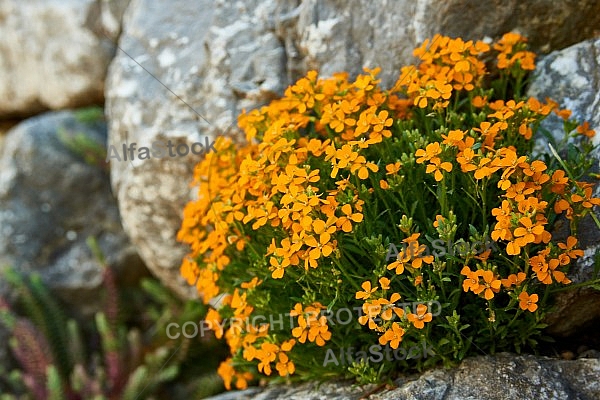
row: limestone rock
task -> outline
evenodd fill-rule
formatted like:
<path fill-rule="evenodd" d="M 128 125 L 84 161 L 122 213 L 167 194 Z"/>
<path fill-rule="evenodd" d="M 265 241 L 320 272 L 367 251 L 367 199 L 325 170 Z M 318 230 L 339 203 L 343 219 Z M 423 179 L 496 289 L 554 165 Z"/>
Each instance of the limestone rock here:
<path fill-rule="evenodd" d="M 432 0 L 374 2 L 367 0 L 346 1 L 342 0 L 324 2 L 315 0 L 302 2 L 296 32 L 300 58 L 309 68 L 316 68 L 326 75 L 343 69 L 354 75 L 361 72 L 363 67 L 382 67 L 382 83 L 390 86 L 395 80 L 401 67 L 412 61 L 411 55 L 414 47 L 437 33 L 467 39 L 496 38 L 507 32 L 515 30 L 528 37 L 534 50 L 544 52 L 565 47 L 594 36 L 600 20 L 600 4 L 591 0 L 554 2 L 547 0 L 537 0 L 524 2 L 497 0 L 485 2 L 470 0 L 430 1 Z"/>
<path fill-rule="evenodd" d="M 28 116 L 47 109 L 60 109 L 102 103 L 106 70 L 115 50 L 114 41 L 120 30 L 120 18 L 129 0 L 106 1 L 84 0 L 5 0 L 0 3 L 0 35 L 2 39 L 0 46 L 0 118 Z"/>
<path fill-rule="evenodd" d="M 284 49 L 273 32 L 268 30 L 265 23 L 255 24 L 273 13 L 274 2 L 249 1 L 241 3 L 198 1 L 191 7 L 189 1 L 179 0 L 162 5 L 148 0 L 132 1 L 124 20 L 124 32 L 119 45 L 148 71 L 144 70 L 126 54 L 119 52 L 111 66 L 106 93 L 110 124 L 109 144 L 120 148 L 125 142 L 148 146 L 157 141 L 179 143 L 212 142 L 217 134 L 229 131 L 241 108 L 265 103 L 282 92 L 286 84 Z M 191 197 L 190 182 L 194 165 L 201 159 L 198 155 L 190 155 L 118 162 L 111 160 L 112 185 L 117 196 L 125 230 L 154 274 L 167 286 L 183 296 L 194 296 L 196 291 L 179 277 L 179 266 L 188 249 L 177 243 L 175 239 L 184 205 Z"/>

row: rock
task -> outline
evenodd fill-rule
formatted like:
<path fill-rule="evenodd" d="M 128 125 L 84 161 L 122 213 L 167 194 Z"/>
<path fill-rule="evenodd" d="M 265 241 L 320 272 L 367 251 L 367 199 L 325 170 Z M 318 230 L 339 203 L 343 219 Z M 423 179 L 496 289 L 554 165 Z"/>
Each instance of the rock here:
<path fill-rule="evenodd" d="M 0 67 L 2 72 L 0 82 L 0 118 L 29 116 L 46 109 L 60 109 L 102 103 L 103 99 L 104 79 L 108 65 L 115 51 L 114 41 L 120 32 L 120 18 L 129 0 L 105 1 L 86 0 L 82 1 L 42 0 L 21 1 L 17 0 L 0 1 L 0 35 L 3 39 L 0 45 Z"/>
<path fill-rule="evenodd" d="M 255 25 L 256 21 L 274 13 L 275 2 L 254 1 L 241 3 L 197 1 L 192 9 L 187 1 L 179 0 L 162 5 L 148 0 L 133 1 L 124 18 L 124 32 L 120 42 L 120 47 L 157 78 L 156 80 L 123 52 L 118 53 L 110 68 L 106 94 L 110 127 L 109 144 L 120 148 L 126 142 L 148 147 L 156 141 L 179 143 L 211 142 L 218 133 L 227 132 L 242 108 L 263 104 L 281 93 L 287 83 L 284 50 L 274 33 L 268 30 L 265 23 Z M 189 187 L 194 165 L 200 160 L 199 156 L 190 154 L 180 157 L 119 162 L 111 159 L 111 176 L 113 188 L 117 196 L 125 230 L 152 272 L 168 287 L 186 298 L 196 296 L 195 289 L 187 285 L 180 276 L 179 269 L 182 258 L 189 250 L 176 242 L 176 233 L 180 226 L 182 211 L 193 192 Z"/>
<path fill-rule="evenodd" d="M 316 68 L 325 74 L 346 70 L 352 75 L 362 72 L 362 67 L 382 67 L 382 83 L 388 87 L 395 81 L 401 67 L 412 61 L 412 51 L 415 46 L 437 33 L 467 39 L 496 38 L 507 32 L 515 30 L 528 37 L 534 50 L 544 52 L 565 47 L 596 35 L 600 17 L 600 4 L 592 0 L 580 1 L 552 2 L 545 0 L 537 0 L 525 2 L 496 0 L 484 3 L 476 0 L 431 1 L 427 0 L 376 3 L 366 0 L 348 2 L 343 0 L 324 2 L 312 0 L 301 3 L 299 20 L 295 31 L 300 58 L 308 68 Z"/>
<path fill-rule="evenodd" d="M 600 359 L 581 359 L 570 361 L 523 355 L 519 356 L 501 352 L 495 356 L 483 356 L 466 359 L 458 367 L 450 369 L 436 368 L 422 374 L 398 378 L 394 383 L 398 387 L 394 389 L 378 388 L 372 385 L 361 388 L 352 387 L 352 382 L 327 382 L 320 385 L 314 382 L 290 386 L 271 386 L 262 389 L 252 388 L 245 391 L 224 393 L 210 398 L 210 400 L 250 399 L 259 400 L 282 398 L 293 400 L 308 399 L 357 399 L 366 398 L 365 394 L 373 393 L 367 398 L 374 400 L 393 400 L 397 399 L 416 400 L 475 400 L 479 399 L 494 400 L 516 399 L 531 400 L 546 399 L 550 400 L 575 399 L 593 399 L 600 398 L 600 383 L 598 379 L 600 372 Z"/>
<path fill-rule="evenodd" d="M 528 91 L 528 95 L 543 99 L 549 97 L 558 102 L 561 108 L 569 108 L 572 112 L 571 117 L 580 121 L 588 121 L 592 129 L 600 129 L 600 39 L 591 39 L 552 53 L 545 56 L 538 60 L 535 73 Z M 558 140 L 563 137 L 562 120 L 558 117 L 553 115 L 545 121 L 544 127 L 550 130 Z M 594 143 L 600 143 L 600 130 L 594 139 Z"/>
<path fill-rule="evenodd" d="M 5 121 L 0 121 L 0 147 L 1 149 L 2 142 L 1 142 L 4 138 L 7 132 L 19 122 L 20 121 L 8 120 L 3 120 Z"/>
<path fill-rule="evenodd" d="M 581 122 L 588 121 L 591 128 L 596 130 L 597 134 L 593 139 L 594 144 L 600 144 L 600 40 L 588 40 L 562 50 L 551 53 L 538 61 L 536 71 L 527 94 L 542 99 L 549 97 L 559 103 L 561 108 L 569 108 L 572 112 L 571 117 Z M 550 334 L 561 336 L 571 336 L 590 323 L 600 320 L 600 292 L 592 289 L 578 289 L 560 293 L 557 299 L 557 309 L 546 321 L 552 325 L 547 329 Z M 580 226 L 580 244 L 585 250 L 585 254 L 569 274 L 575 284 L 592 279 L 596 254 L 600 249 L 600 230 L 589 216 L 583 220 Z M 550 115 L 541 126 L 550 131 L 558 141 L 564 136 L 562 119 L 555 115 Z M 537 144 L 538 151 L 547 151 L 547 140 L 540 138 Z M 600 150 L 596 150 L 593 155 L 596 160 L 600 160 Z M 600 186 L 596 186 L 594 194 L 600 198 Z M 598 162 L 593 169 L 598 173 Z"/>
<path fill-rule="evenodd" d="M 591 36 L 600 21 L 600 4 L 592 1 L 555 3 L 544 0 L 535 0 L 524 5 L 515 0 L 483 5 L 474 0 L 456 0 L 437 2 L 425 0 L 376 3 L 367 0 L 341 1 L 255 0 L 239 2 L 201 0 L 192 5 L 182 0 L 162 4 L 145 0 L 133 0 L 124 17 L 120 46 L 126 53 L 119 50 L 110 67 L 106 90 L 110 144 L 120 148 L 124 142 L 149 145 L 157 140 L 190 143 L 223 134 L 237 135 L 232 127 L 241 110 L 257 107 L 280 95 L 286 87 L 313 68 L 325 75 L 344 70 L 355 76 L 365 66 L 382 68 L 382 84 L 390 86 L 398 75 L 401 67 L 413 62 L 412 51 L 425 38 L 441 33 L 479 39 L 485 36 L 497 37 L 515 28 L 530 37 L 534 49 L 549 50 L 562 47 Z M 188 155 L 184 157 L 114 162 L 111 169 L 112 186 L 117 196 L 125 230 L 150 269 L 163 283 L 183 296 L 194 295 L 179 277 L 179 264 L 188 250 L 174 240 L 181 221 L 182 207 L 193 197 L 188 185 L 191 180 L 193 167 L 201 157 Z"/>
<path fill-rule="evenodd" d="M 104 161 L 106 134 L 106 126 L 100 110 L 96 117 L 88 112 L 51 112 L 23 121 L 8 132 L 0 156 L 0 267 L 11 266 L 24 273 L 38 272 L 50 289 L 79 313 L 88 316 L 98 310 L 102 268 L 85 243 L 89 235 L 95 237 L 109 264 L 115 267 L 118 281 L 131 283 L 144 272 L 144 267 L 122 229 L 116 202 L 110 191 L 110 184 Z M 6 287 L 0 287 L 0 293 L 6 293 Z M 98 155 L 95 162 L 91 156 Z"/>

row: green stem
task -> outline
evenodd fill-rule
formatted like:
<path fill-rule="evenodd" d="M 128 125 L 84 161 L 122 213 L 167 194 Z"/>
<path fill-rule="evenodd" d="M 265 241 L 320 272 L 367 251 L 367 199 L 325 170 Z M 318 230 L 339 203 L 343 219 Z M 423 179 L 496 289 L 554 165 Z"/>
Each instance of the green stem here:
<path fill-rule="evenodd" d="M 441 215 L 445 216 L 448 215 L 447 193 L 446 182 L 446 176 L 443 176 L 443 179 L 441 180 L 439 188 L 441 193 L 440 193 L 439 197 L 441 197 L 440 201 L 441 209 Z M 448 174 L 443 174 L 446 175 Z"/>
<path fill-rule="evenodd" d="M 342 272 L 343 276 L 348 278 L 353 287 L 358 291 L 362 290 L 361 286 L 357 283 L 355 281 L 352 277 L 345 269 L 339 261 L 338 259 L 334 258 L 333 259 L 333 260 L 337 268 Z M 349 254 L 345 254 L 345 256 L 351 259 L 353 263 L 358 265 L 358 264 L 354 258 Z"/>
<path fill-rule="evenodd" d="M 487 185 L 487 178 L 484 178 L 484 180 L 482 186 L 482 190 L 481 194 L 482 200 L 482 205 L 483 221 L 484 231 L 487 227 L 487 220 L 488 216 L 487 211 L 487 195 L 486 191 Z"/>

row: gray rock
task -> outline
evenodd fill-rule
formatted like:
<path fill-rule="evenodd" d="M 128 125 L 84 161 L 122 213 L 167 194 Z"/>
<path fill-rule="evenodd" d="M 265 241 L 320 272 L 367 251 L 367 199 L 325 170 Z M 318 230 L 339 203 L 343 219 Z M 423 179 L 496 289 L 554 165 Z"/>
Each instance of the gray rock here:
<path fill-rule="evenodd" d="M 104 79 L 108 65 L 114 53 L 115 47 L 113 42 L 119 33 L 121 16 L 129 0 L 106 1 L 84 0 L 32 0 L 28 1 L 7 0 L 0 2 L 0 35 L 2 39 L 0 47 L 0 117 L 30 116 L 42 110 L 67 108 L 102 103 L 103 99 Z"/>
<path fill-rule="evenodd" d="M 148 0 L 132 1 L 124 20 L 124 32 L 118 45 L 136 61 L 119 51 L 110 67 L 106 95 L 110 127 L 109 144 L 120 148 L 125 143 L 135 143 L 139 146 L 149 146 L 156 141 L 179 143 L 210 142 L 218 133 L 227 132 L 242 108 L 263 104 L 282 92 L 286 84 L 284 50 L 274 33 L 268 30 L 265 23 L 255 23 L 274 13 L 275 2 L 252 1 L 241 3 L 198 1 L 191 8 L 189 2 L 181 0 L 162 5 Z M 193 194 L 189 186 L 194 165 L 200 160 L 200 156 L 189 154 L 182 157 L 170 157 L 124 162 L 111 161 L 111 176 L 113 188 L 117 196 L 125 230 L 152 272 L 168 287 L 183 296 L 189 297 L 197 295 L 179 276 L 179 266 L 188 249 L 176 242 L 176 233 L 180 226 L 183 207 Z"/>
<path fill-rule="evenodd" d="M 400 377 L 394 383 L 395 389 L 379 388 L 372 385 L 361 388 L 353 387 L 351 382 L 328 382 L 321 385 L 310 383 L 288 386 L 270 386 L 261 390 L 254 388 L 243 391 L 227 393 L 209 398 L 211 400 L 251 399 L 255 400 L 280 399 L 300 400 L 311 399 L 354 399 L 367 398 L 365 394 L 371 394 L 368 398 L 374 400 L 497 400 L 513 399 L 534 400 L 544 399 L 553 400 L 575 399 L 588 400 L 600 398 L 600 359 L 581 359 L 570 361 L 525 355 L 519 356 L 501 352 L 495 356 L 483 356 L 466 359 L 458 367 L 450 369 L 436 368 L 419 375 Z"/>
<path fill-rule="evenodd" d="M 368 0 L 338 1 L 325 1 L 310 0 L 301 3 L 299 20 L 295 31 L 297 38 L 295 42 L 300 53 L 299 58 L 308 68 L 316 68 L 326 75 L 343 69 L 354 75 L 361 72 L 363 67 L 382 67 L 382 83 L 388 87 L 396 80 L 401 67 L 412 61 L 412 51 L 416 45 L 437 33 L 467 39 L 496 38 L 507 32 L 515 30 L 528 37 L 534 50 L 544 52 L 565 47 L 594 36 L 596 28 L 600 22 L 600 4 L 592 0 L 554 2 L 546 0 L 537 0 L 524 2 L 497 0 L 485 2 L 469 0 L 429 1 L 431 0 L 374 2 Z"/>
<path fill-rule="evenodd" d="M 343 69 L 355 76 L 364 67 L 382 67 L 383 84 L 389 86 L 397 77 L 402 66 L 412 62 L 412 49 L 424 39 L 438 32 L 469 38 L 496 37 L 515 28 L 530 37 L 534 48 L 544 50 L 559 48 L 591 36 L 600 19 L 600 4 L 589 0 L 583 2 L 536 0 L 524 4 L 515 0 L 483 5 L 477 0 L 372 2 L 367 0 L 340 1 L 252 0 L 240 2 L 202 0 L 192 3 L 182 0 L 160 3 L 143 0 L 133 0 L 127 11 L 119 44 L 126 53 L 119 51 L 110 67 L 106 91 L 110 144 L 119 147 L 125 142 L 149 145 L 156 140 L 188 143 L 223 134 L 236 135 L 232 127 L 241 110 L 257 107 L 282 94 L 283 89 L 314 67 L 324 76 Z M 125 230 L 152 272 L 167 286 L 184 296 L 194 295 L 179 276 L 179 265 L 187 250 L 175 240 L 181 221 L 182 207 L 194 196 L 188 186 L 198 156 L 113 162 L 111 176 L 113 188 L 117 196 Z"/>
<path fill-rule="evenodd" d="M 61 298 L 83 315 L 89 315 L 99 309 L 99 298 L 102 269 L 85 242 L 89 235 L 95 237 L 109 264 L 115 267 L 120 280 L 133 280 L 144 271 L 141 261 L 122 229 L 116 202 L 110 191 L 110 183 L 103 157 L 106 139 L 106 124 L 102 119 L 83 122 L 81 112 L 49 112 L 24 121 L 8 132 L 0 156 L 0 267 L 11 266 L 24 273 L 38 272 L 46 284 Z M 95 164 L 91 158 L 86 162 L 83 157 L 97 151 L 100 158 Z M 89 149 L 83 153 L 75 148 Z"/>
<path fill-rule="evenodd" d="M 569 108 L 572 112 L 571 117 L 581 122 L 588 121 L 591 128 L 596 130 L 597 134 L 593 139 L 594 144 L 600 144 L 600 40 L 588 40 L 562 50 L 554 52 L 544 57 L 538 62 L 535 74 L 527 94 L 540 99 L 550 98 L 559 103 L 561 108 Z M 583 326 L 600 318 L 600 292 L 590 289 L 578 289 L 560 293 L 557 299 L 557 311 L 549 316 L 547 322 L 551 324 L 548 331 L 554 335 L 567 336 L 575 334 Z M 600 250 L 600 231 L 590 217 L 583 219 L 579 229 L 581 246 L 585 249 L 585 256 L 579 260 L 570 273 L 570 277 L 575 284 L 592 278 L 596 253 Z M 542 127 L 550 131 L 558 141 L 564 136 L 562 119 L 552 114 L 543 122 Z M 537 151 L 547 151 L 547 140 L 538 138 Z M 600 186 L 596 186 L 594 195 L 600 198 Z M 600 151 L 593 153 L 595 160 L 600 160 Z M 598 161 L 593 169 L 598 173 Z"/>
<path fill-rule="evenodd" d="M 572 112 L 571 117 L 580 121 L 588 121 L 593 129 L 600 128 L 600 40 L 587 40 L 562 50 L 556 51 L 541 58 L 537 63 L 535 74 L 528 91 L 528 95 L 533 96 L 542 100 L 549 97 L 558 102 L 562 108 L 569 108 Z M 562 119 L 552 114 L 544 123 L 544 127 L 552 132 L 557 140 L 563 137 Z M 594 143 L 600 143 L 600 131 L 594 139 Z"/>

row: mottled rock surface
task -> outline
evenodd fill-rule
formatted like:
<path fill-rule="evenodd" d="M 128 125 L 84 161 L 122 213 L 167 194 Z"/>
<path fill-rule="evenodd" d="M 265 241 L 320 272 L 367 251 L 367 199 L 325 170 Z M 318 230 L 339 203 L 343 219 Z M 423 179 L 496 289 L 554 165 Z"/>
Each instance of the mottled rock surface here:
<path fill-rule="evenodd" d="M 571 117 L 581 122 L 587 121 L 597 134 L 593 139 L 593 143 L 600 144 L 600 40 L 588 40 L 559 51 L 554 52 L 542 58 L 538 63 L 528 94 L 540 99 L 550 98 L 558 102 L 561 108 L 569 108 L 572 112 Z M 567 336 L 575 334 L 583 326 L 600 319 L 600 292 L 590 289 L 580 289 L 558 294 L 558 311 L 549 317 L 548 322 L 552 324 L 548 331 L 556 335 Z M 580 224 L 580 244 L 585 250 L 585 255 L 570 273 L 571 279 L 576 283 L 591 279 L 594 269 L 595 255 L 600 249 L 600 231 L 589 216 Z M 563 121 L 557 115 L 550 115 L 541 126 L 553 134 L 556 140 L 564 138 Z M 538 141 L 538 151 L 547 151 L 547 141 L 541 137 Z M 594 153 L 596 173 L 599 168 L 600 150 Z M 595 196 L 600 196 L 600 185 L 595 188 Z"/>
<path fill-rule="evenodd" d="M 109 179 L 102 157 L 96 165 L 83 159 L 84 153 L 76 151 L 75 144 L 84 142 L 104 153 L 106 138 L 106 124 L 101 120 L 82 122 L 81 114 L 64 111 L 47 113 L 24 121 L 9 131 L 0 153 L 0 267 L 11 266 L 24 273 L 38 272 L 46 284 L 64 300 L 86 316 L 98 310 L 102 268 L 93 256 L 86 243 L 87 236 L 95 237 L 109 264 L 115 267 L 120 280 L 126 277 L 135 279 L 143 270 L 143 266 L 135 250 L 128 240 L 121 226 L 116 202 L 110 191 Z M 6 287 L 0 285 L 0 292 L 5 293 Z"/>
<path fill-rule="evenodd" d="M 120 31 L 120 18 L 129 0 L 104 1 L 88 0 L 5 0 L 0 3 L 0 38 L 0 118 L 29 116 L 44 110 L 59 109 L 102 103 L 106 70 L 115 50 L 114 41 Z"/>
<path fill-rule="evenodd" d="M 394 82 L 401 67 L 412 61 L 412 51 L 416 45 L 437 33 L 467 39 L 481 39 L 487 36 L 494 38 L 513 30 L 518 31 L 528 38 L 534 50 L 544 52 L 565 47 L 594 36 L 600 21 L 600 4 L 592 0 L 554 2 L 550 0 L 536 0 L 524 2 L 515 0 L 496 0 L 485 2 L 469 0 L 434 1 L 430 0 L 373 2 L 369 0 L 344 1 L 340 0 L 327 2 L 312 0 L 302 3 L 299 9 L 300 16 L 295 31 L 297 46 L 300 52 L 299 58 L 310 68 L 318 68 L 324 75 L 345 69 L 352 74 L 360 73 L 363 66 L 382 67 L 382 81 L 386 86 Z"/>
<path fill-rule="evenodd" d="M 367 398 L 371 400 L 494 400 L 516 399 L 529 400 L 590 400 L 600 398 L 600 359 L 581 359 L 569 361 L 530 356 L 516 356 L 505 352 L 494 356 L 484 356 L 467 359 L 458 367 L 451 369 L 436 368 L 419 375 L 401 377 L 394 382 L 395 389 L 382 388 L 373 394 L 374 384 L 358 389 L 348 382 L 331 382 L 320 385 L 312 383 L 290 386 L 273 386 L 262 389 L 252 388 L 245 391 L 231 392 L 209 398 L 213 400 L 231 400 L 238 399 L 267 400 L 274 399 L 305 400 L 356 399 Z"/>
<path fill-rule="evenodd" d="M 198 1 L 191 8 L 189 2 L 181 0 L 169 3 L 168 7 L 149 1 L 133 1 L 124 19 L 124 32 L 119 45 L 161 82 L 156 80 L 123 52 L 119 52 L 111 66 L 106 95 L 110 124 L 110 144 L 119 147 L 125 142 L 148 146 L 157 141 L 178 143 L 211 142 L 219 132 L 228 131 L 241 108 L 264 103 L 281 94 L 287 82 L 284 50 L 274 33 L 266 27 L 266 22 L 255 24 L 274 12 L 275 3 L 255 1 L 241 3 L 219 2 L 214 7 L 212 1 Z M 181 221 L 181 213 L 192 192 L 188 186 L 194 165 L 201 159 L 198 155 L 190 155 L 119 162 L 111 160 L 113 189 L 117 195 L 125 229 L 149 267 L 164 284 L 184 296 L 192 296 L 196 293 L 179 276 L 179 264 L 188 250 L 176 242 L 175 237 Z"/>
<path fill-rule="evenodd" d="M 210 1 L 199 1 L 192 7 L 188 1 L 176 1 L 162 4 L 148 0 L 133 0 L 124 17 L 124 32 L 119 43 L 121 48 L 146 68 L 147 72 L 123 52 L 118 52 L 110 68 L 106 92 L 110 134 L 108 143 L 119 148 L 125 143 L 136 143 L 138 147 L 151 145 L 156 140 L 179 142 L 202 141 L 201 132 L 207 131 L 207 125 L 190 107 L 197 109 L 213 101 L 199 95 L 202 80 L 197 77 L 206 61 L 204 40 L 208 32 L 213 12 Z M 186 157 L 142 160 L 138 159 L 120 162 L 111 159 L 111 177 L 113 190 L 118 200 L 124 228 L 155 275 L 167 286 L 181 295 L 191 296 L 193 292 L 179 276 L 178 267 L 186 251 L 174 241 L 182 208 L 190 195 L 189 181 L 194 164 L 198 162 L 198 156 L 188 154 Z M 156 81 L 148 72 L 160 79 Z M 161 82 L 174 92 L 166 89 Z"/>
<path fill-rule="evenodd" d="M 591 39 L 544 56 L 537 62 L 535 74 L 528 91 L 529 95 L 542 99 L 549 97 L 558 102 L 562 108 L 569 108 L 572 112 L 571 117 L 581 121 L 588 121 L 593 129 L 600 129 L 600 39 Z M 553 116 L 546 121 L 544 126 L 552 132 L 558 140 L 562 137 L 562 121 L 557 116 Z M 594 143 L 600 143 L 600 132 L 594 139 Z"/>
<path fill-rule="evenodd" d="M 396 79 L 401 66 L 412 62 L 412 49 L 424 39 L 438 33 L 474 38 L 500 35 L 514 28 L 529 37 L 534 48 L 545 51 L 563 47 L 594 35 L 594 30 L 600 21 L 600 3 L 592 2 L 534 0 L 525 4 L 515 0 L 485 4 L 475 0 L 432 1 L 428 0 L 411 1 L 407 0 L 374 2 L 366 0 L 342 1 L 255 0 L 240 2 L 202 0 L 191 3 L 183 0 L 161 3 L 144 0 L 133 0 L 124 16 L 123 29 L 119 44 L 126 53 L 118 51 L 109 71 L 106 94 L 110 126 L 109 143 L 119 147 L 125 142 L 149 145 L 157 140 L 190 143 L 223 134 L 235 134 L 231 128 L 242 109 L 257 107 L 282 94 L 283 90 L 310 69 L 317 69 L 324 75 L 344 70 L 355 76 L 365 66 L 382 68 L 383 85 L 389 85 Z M 186 250 L 174 240 L 181 221 L 181 210 L 193 194 L 188 185 L 191 180 L 193 166 L 201 157 L 188 155 L 183 157 L 115 162 L 112 166 L 112 185 L 117 196 L 125 230 L 154 274 L 167 286 L 186 296 L 193 294 L 180 279 L 178 268 Z"/>

